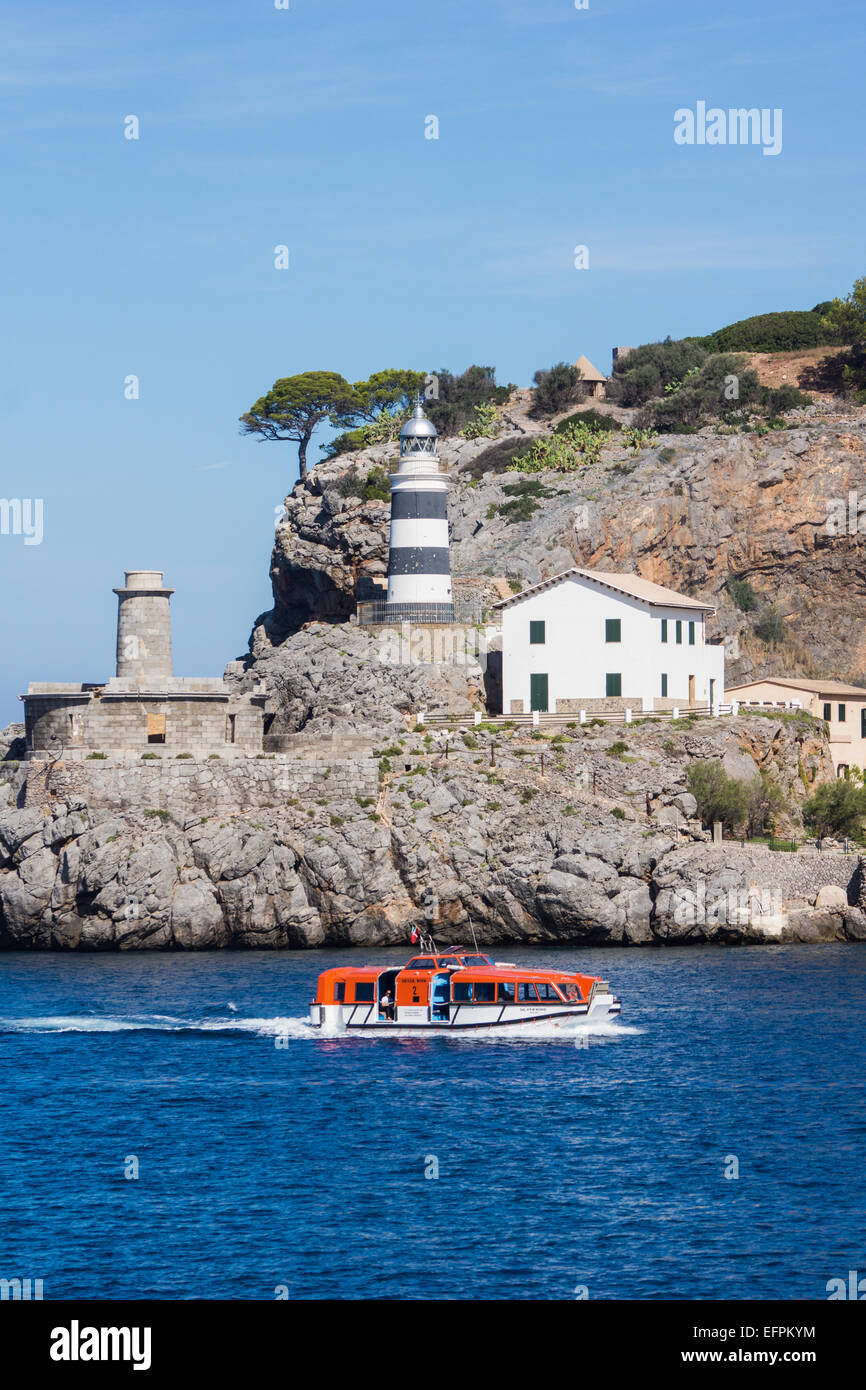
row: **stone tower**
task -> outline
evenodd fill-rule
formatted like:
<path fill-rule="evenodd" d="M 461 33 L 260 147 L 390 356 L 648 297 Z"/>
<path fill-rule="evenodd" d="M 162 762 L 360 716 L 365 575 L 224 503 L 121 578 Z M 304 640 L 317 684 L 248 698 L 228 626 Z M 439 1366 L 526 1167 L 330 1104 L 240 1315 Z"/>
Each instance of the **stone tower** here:
<path fill-rule="evenodd" d="M 440 469 L 435 425 L 424 415 L 420 397 L 413 416 L 403 427 L 400 434 L 400 461 L 398 471 L 390 476 L 391 510 L 387 605 L 394 610 L 394 619 L 424 622 L 450 622 L 454 621 L 446 502 L 450 476 Z"/>
<path fill-rule="evenodd" d="M 150 689 L 159 689 L 161 683 L 172 676 L 171 626 L 169 600 L 174 590 L 163 587 L 163 572 L 149 570 L 125 572 L 126 587 L 113 589 L 118 596 L 116 676 Z"/>

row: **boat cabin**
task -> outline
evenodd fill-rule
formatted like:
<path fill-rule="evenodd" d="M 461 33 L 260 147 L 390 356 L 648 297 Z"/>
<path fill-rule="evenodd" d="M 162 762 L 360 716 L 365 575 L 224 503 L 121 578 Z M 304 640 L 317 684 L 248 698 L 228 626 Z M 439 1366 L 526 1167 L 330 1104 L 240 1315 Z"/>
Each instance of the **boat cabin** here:
<path fill-rule="evenodd" d="M 365 1020 L 383 1023 L 412 1022 L 448 1023 L 457 1014 L 473 1013 L 482 1006 L 508 1014 L 562 1007 L 588 1006 L 596 989 L 608 987 L 595 977 L 556 971 L 535 971 L 515 966 L 497 966 L 481 953 L 450 952 L 442 955 L 414 957 L 403 967 L 345 967 L 328 970 L 320 974 L 315 1006 L 342 1005 L 352 1018 L 355 1005 L 366 1005 Z"/>

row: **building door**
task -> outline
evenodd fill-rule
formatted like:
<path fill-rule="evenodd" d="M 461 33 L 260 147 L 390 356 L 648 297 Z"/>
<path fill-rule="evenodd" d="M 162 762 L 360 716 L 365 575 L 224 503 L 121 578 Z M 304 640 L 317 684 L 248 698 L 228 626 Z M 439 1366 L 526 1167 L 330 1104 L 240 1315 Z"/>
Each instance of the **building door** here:
<path fill-rule="evenodd" d="M 548 712 L 548 675 L 532 673 L 530 677 L 530 711 Z"/>
<path fill-rule="evenodd" d="M 689 707 L 693 707 L 695 703 L 695 675 L 689 675 L 688 680 L 688 701 Z"/>

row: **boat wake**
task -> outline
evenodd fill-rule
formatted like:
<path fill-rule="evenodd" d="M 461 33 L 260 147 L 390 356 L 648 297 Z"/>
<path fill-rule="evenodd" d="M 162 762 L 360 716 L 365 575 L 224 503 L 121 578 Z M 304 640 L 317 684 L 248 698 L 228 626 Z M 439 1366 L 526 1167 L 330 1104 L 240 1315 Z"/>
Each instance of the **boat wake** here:
<path fill-rule="evenodd" d="M 177 1034 L 187 1033 L 212 1035 L 246 1033 L 261 1036 L 287 1036 L 291 1039 L 312 1036 L 313 1030 L 306 1021 L 288 1017 L 244 1018 L 234 1013 L 228 1016 L 215 1015 L 208 1009 L 205 1017 L 191 1018 L 158 1014 L 96 1016 L 92 1015 L 60 1015 L 0 1018 L 0 1034 L 53 1034 L 62 1033 L 85 1034 L 109 1034 L 147 1032 Z M 228 1005 L 233 1011 L 236 1006 Z"/>
<path fill-rule="evenodd" d="M 295 1017 L 240 1017 L 234 1004 L 228 1004 L 229 1014 L 213 1012 L 217 1008 L 224 1010 L 227 1006 L 208 1006 L 197 1019 L 161 1014 L 116 1015 L 61 1015 L 0 1017 L 0 1034 L 38 1035 L 67 1034 L 95 1035 L 134 1033 L 231 1035 L 246 1034 L 287 1043 L 295 1041 L 331 1041 L 362 1037 L 379 1041 L 390 1038 L 418 1041 L 418 1037 L 478 1042 L 543 1042 L 556 1041 L 581 1046 L 618 1040 L 641 1034 L 644 1030 L 617 1020 L 573 1025 L 540 1022 L 529 1027 L 504 1026 L 468 1031 L 444 1030 L 440 1033 L 420 1033 L 415 1029 L 393 1028 L 386 1032 L 352 1029 L 324 1030 L 312 1027 L 308 1020 Z"/>

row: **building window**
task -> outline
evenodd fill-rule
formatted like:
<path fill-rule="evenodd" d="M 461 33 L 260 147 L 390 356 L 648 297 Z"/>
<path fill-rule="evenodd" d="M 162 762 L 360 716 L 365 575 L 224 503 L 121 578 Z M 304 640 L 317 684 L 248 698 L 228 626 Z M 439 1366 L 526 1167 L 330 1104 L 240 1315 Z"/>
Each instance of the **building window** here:
<path fill-rule="evenodd" d="M 838 722 L 846 722 L 846 708 L 845 704 L 838 704 Z"/>
<path fill-rule="evenodd" d="M 529 636 L 530 645 L 540 645 L 545 644 L 546 638 L 545 625 L 545 621 L 530 621 L 529 627 L 530 631 Z"/>
<path fill-rule="evenodd" d="M 147 740 L 148 744 L 165 744 L 166 740 L 166 715 L 161 713 L 147 713 Z"/>
<path fill-rule="evenodd" d="M 688 639 L 689 645 L 695 645 L 695 625 L 694 621 L 689 621 L 688 628 Z"/>
<path fill-rule="evenodd" d="M 831 703 L 824 703 L 823 708 L 823 718 L 828 724 L 831 720 L 832 714 Z"/>
<path fill-rule="evenodd" d="M 226 717 L 226 743 L 235 744 L 236 728 L 236 714 L 228 714 Z"/>
<path fill-rule="evenodd" d="M 860 714 L 861 716 L 860 722 L 861 726 L 861 738 L 866 738 L 866 708 L 861 708 Z"/>
<path fill-rule="evenodd" d="M 666 698 L 668 695 L 668 675 L 665 673 L 661 673 L 661 694 L 662 698 Z"/>
<path fill-rule="evenodd" d="M 682 620 L 676 620 L 676 634 L 675 638 L 676 644 L 682 644 Z"/>
<path fill-rule="evenodd" d="M 662 643 L 667 643 L 668 639 L 668 619 L 661 619 L 661 639 Z"/>
<path fill-rule="evenodd" d="M 605 641 L 608 643 L 617 643 L 621 641 L 621 619 L 607 619 L 605 622 Z"/>
<path fill-rule="evenodd" d="M 606 673 L 606 697 L 620 697 L 622 693 L 621 673 Z"/>

